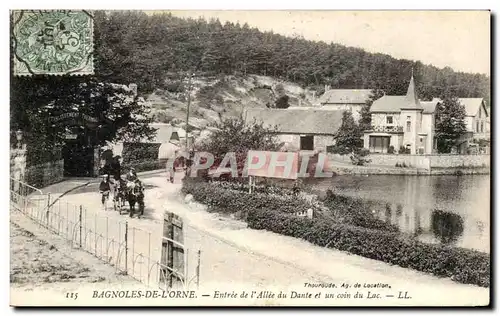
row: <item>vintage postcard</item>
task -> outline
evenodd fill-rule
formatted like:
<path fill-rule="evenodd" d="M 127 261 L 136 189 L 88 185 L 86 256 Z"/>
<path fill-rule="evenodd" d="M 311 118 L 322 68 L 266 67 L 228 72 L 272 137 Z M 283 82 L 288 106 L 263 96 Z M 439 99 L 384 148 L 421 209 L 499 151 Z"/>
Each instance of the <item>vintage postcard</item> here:
<path fill-rule="evenodd" d="M 491 137 L 490 11 L 171 11 L 29 10 L 10 10 L 10 306 L 488 306 L 490 302 L 491 272 L 490 169 Z"/>

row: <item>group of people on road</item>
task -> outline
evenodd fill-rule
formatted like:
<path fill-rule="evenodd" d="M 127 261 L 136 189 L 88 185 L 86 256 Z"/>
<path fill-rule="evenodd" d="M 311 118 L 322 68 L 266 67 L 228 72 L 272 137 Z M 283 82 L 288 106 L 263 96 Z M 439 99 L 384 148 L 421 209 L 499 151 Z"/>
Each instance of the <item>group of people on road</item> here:
<path fill-rule="evenodd" d="M 106 203 L 109 199 L 110 194 L 113 189 L 113 198 L 116 199 L 119 191 L 124 189 L 124 187 L 128 189 L 133 189 L 137 184 L 142 190 L 142 183 L 139 179 L 135 170 L 136 169 L 132 167 L 126 175 L 124 180 L 120 174 L 114 174 L 112 179 L 109 174 L 105 174 L 102 176 L 102 180 L 99 186 L 99 191 L 101 195 L 101 202 L 104 208 L 106 208 Z"/>

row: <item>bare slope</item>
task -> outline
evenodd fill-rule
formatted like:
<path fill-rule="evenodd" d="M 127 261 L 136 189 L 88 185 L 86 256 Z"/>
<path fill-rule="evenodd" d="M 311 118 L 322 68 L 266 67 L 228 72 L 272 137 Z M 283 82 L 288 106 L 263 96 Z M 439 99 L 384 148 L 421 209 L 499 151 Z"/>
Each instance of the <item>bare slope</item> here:
<path fill-rule="evenodd" d="M 192 82 L 190 115 L 189 124 L 196 130 L 201 130 L 224 117 L 238 116 L 247 108 L 265 108 L 267 103 L 273 106 L 277 98 L 285 93 L 289 97 L 289 106 L 313 106 L 315 97 L 313 91 L 304 89 L 297 84 L 279 80 L 271 77 L 252 75 L 244 77 L 227 76 L 221 77 L 195 77 Z M 185 127 L 187 103 L 186 93 L 158 89 L 147 98 L 152 107 L 152 113 L 156 122 L 171 123 L 176 126 Z"/>

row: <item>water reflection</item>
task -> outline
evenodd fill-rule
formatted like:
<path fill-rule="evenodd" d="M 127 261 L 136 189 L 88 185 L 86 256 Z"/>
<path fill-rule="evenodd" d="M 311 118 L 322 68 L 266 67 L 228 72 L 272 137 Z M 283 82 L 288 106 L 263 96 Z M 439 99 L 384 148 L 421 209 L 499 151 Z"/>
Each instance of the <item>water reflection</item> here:
<path fill-rule="evenodd" d="M 452 246 L 470 248 L 486 252 L 490 251 L 489 237 L 490 217 L 489 219 L 490 183 L 490 176 L 368 176 L 338 176 L 331 179 L 315 179 L 308 182 L 312 189 L 323 191 L 329 189 L 338 194 L 359 197 L 367 200 L 378 201 L 371 206 L 374 214 L 384 221 L 398 226 L 401 232 L 414 237 L 421 241 L 429 243 L 442 243 Z"/>
<path fill-rule="evenodd" d="M 462 234 L 464 230 L 462 217 L 458 215 L 453 213 L 440 210 L 434 210 L 432 213 L 432 231 L 437 239 L 443 244 L 450 244 L 455 243 Z"/>

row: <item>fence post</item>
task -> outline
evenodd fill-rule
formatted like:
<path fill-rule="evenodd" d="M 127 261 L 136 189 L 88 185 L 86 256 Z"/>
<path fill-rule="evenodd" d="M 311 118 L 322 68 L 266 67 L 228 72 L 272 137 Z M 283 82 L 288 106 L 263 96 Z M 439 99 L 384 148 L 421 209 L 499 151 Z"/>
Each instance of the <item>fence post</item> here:
<path fill-rule="evenodd" d="M 125 274 L 128 274 L 128 220 L 125 224 Z"/>
<path fill-rule="evenodd" d="M 82 247 L 82 205 L 80 205 L 79 210 L 79 245 L 81 249 Z"/>
<path fill-rule="evenodd" d="M 196 271 L 196 280 L 197 278 L 196 283 L 197 289 L 199 289 L 200 270 L 200 264 L 201 250 L 198 250 L 198 254 L 197 259 L 198 259 Z"/>
<path fill-rule="evenodd" d="M 109 254 L 108 247 L 109 249 L 108 245 L 109 241 L 108 240 L 109 236 L 108 231 L 108 217 L 106 217 L 106 237 L 105 241 L 106 251 L 106 261 L 109 262 Z"/>

